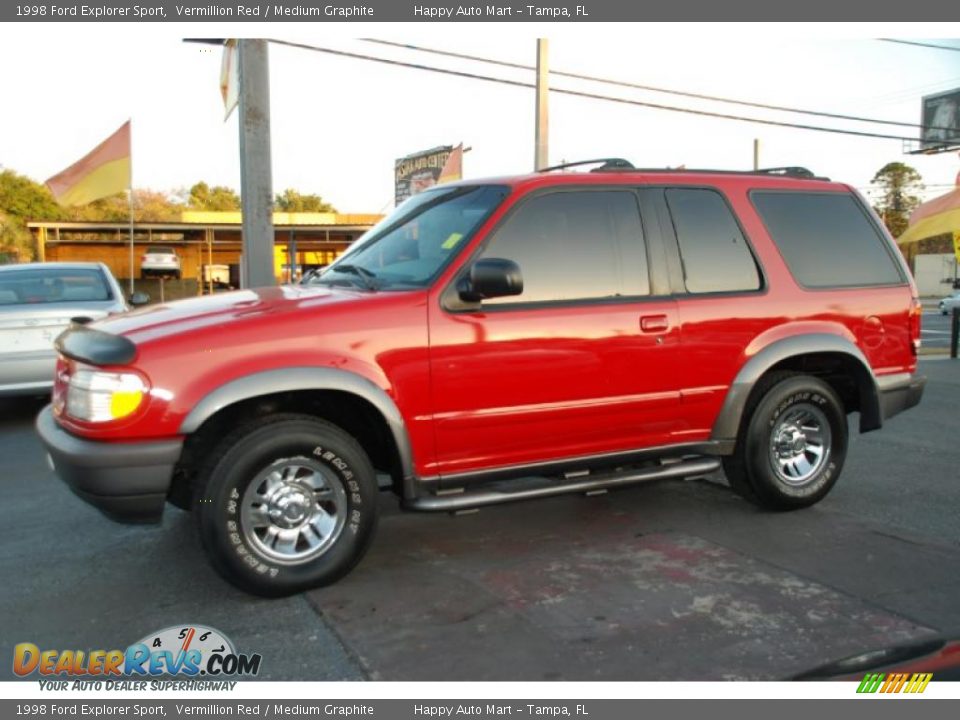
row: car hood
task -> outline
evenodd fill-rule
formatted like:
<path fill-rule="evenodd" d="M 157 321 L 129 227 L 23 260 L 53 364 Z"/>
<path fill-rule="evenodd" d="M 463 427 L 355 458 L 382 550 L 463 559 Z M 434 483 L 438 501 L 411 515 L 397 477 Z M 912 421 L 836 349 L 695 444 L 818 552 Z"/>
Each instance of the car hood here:
<path fill-rule="evenodd" d="M 154 305 L 95 323 L 97 329 L 110 333 L 124 335 L 137 344 L 181 333 L 214 329 L 229 323 L 269 320 L 295 310 L 303 310 L 325 306 L 361 303 L 372 297 L 373 293 L 314 286 L 280 286 L 230 292 Z"/>

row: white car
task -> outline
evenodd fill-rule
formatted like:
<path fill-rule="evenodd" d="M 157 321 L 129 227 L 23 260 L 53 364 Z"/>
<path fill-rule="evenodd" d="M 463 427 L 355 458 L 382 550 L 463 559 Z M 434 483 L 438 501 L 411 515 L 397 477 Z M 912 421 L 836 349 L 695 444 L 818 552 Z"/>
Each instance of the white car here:
<path fill-rule="evenodd" d="M 120 287 L 108 268 L 103 263 L 50 263 L 0 265 L 0 395 L 25 395 L 44 394 L 52 387 L 56 357 L 53 341 L 75 318 L 83 322 L 126 311 L 128 307 Z M 132 300 L 138 303 L 143 299 L 142 295 Z"/>
<path fill-rule="evenodd" d="M 173 277 L 180 280 L 181 274 L 181 262 L 174 249 L 169 247 L 150 247 L 141 258 L 141 277 L 155 276 L 160 277 Z"/>
<path fill-rule="evenodd" d="M 951 295 L 940 300 L 938 305 L 940 312 L 944 315 L 950 314 L 954 308 L 960 307 L 960 291 L 956 291 Z"/>

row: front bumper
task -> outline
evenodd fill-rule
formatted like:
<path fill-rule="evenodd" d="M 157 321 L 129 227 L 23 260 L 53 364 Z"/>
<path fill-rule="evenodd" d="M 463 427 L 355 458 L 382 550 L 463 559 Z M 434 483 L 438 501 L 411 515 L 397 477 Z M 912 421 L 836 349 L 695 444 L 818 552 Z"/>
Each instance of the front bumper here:
<path fill-rule="evenodd" d="M 878 385 L 880 405 L 883 420 L 886 420 L 902 412 L 915 406 L 920 402 L 926 382 L 926 376 L 903 374 L 902 375 L 888 376 L 878 378 Z"/>
<path fill-rule="evenodd" d="M 180 458 L 183 440 L 168 440 L 132 443 L 92 441 L 76 437 L 63 429 L 55 422 L 51 407 L 47 406 L 40 413 L 36 421 L 36 429 L 49 455 L 55 471 L 74 493 L 112 519 L 123 523 L 141 523 L 158 522 L 161 518 L 176 463 Z"/>

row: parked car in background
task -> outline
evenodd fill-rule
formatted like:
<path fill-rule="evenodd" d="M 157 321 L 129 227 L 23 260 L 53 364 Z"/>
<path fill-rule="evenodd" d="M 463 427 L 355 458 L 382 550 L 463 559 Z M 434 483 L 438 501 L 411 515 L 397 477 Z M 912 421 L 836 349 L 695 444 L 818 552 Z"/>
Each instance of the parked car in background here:
<path fill-rule="evenodd" d="M 938 304 L 938 308 L 943 315 L 948 315 L 955 308 L 960 307 L 960 291 L 956 291 L 951 295 L 940 300 Z"/>
<path fill-rule="evenodd" d="M 141 259 L 141 277 L 171 277 L 181 279 L 181 262 L 174 249 L 167 247 L 152 247 L 147 250 Z"/>
<path fill-rule="evenodd" d="M 46 394 L 52 386 L 56 357 L 53 341 L 70 323 L 72 318 L 86 318 L 94 320 L 125 311 L 128 307 L 120 287 L 108 268 L 103 263 L 32 263 L 0 266 L 0 395 Z"/>

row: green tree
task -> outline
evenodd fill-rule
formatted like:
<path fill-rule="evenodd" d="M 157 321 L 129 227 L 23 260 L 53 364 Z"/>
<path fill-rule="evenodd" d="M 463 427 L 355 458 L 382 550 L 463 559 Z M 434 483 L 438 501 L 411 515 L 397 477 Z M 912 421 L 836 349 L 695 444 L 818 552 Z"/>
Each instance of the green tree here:
<path fill-rule="evenodd" d="M 136 222 L 171 222 L 179 220 L 184 206 L 166 193 L 149 189 L 134 189 L 134 218 Z M 101 199 L 85 205 L 71 208 L 69 213 L 71 220 L 93 222 L 128 222 L 130 214 L 129 202 L 125 193 Z"/>
<path fill-rule="evenodd" d="M 292 188 L 288 188 L 281 193 L 275 196 L 275 209 L 285 212 L 303 212 L 336 213 L 337 211 L 332 205 L 324 201 L 321 196 L 313 194 L 302 194 Z"/>
<path fill-rule="evenodd" d="M 31 258 L 35 256 L 34 241 L 26 225 L 28 221 L 60 220 L 66 217 L 66 213 L 56 202 L 48 188 L 27 177 L 5 168 L 0 174 L 0 246 L 16 249 L 20 254 Z"/>
<path fill-rule="evenodd" d="M 871 183 L 875 187 L 879 197 L 874 207 L 893 236 L 897 237 L 903 233 L 908 226 L 910 213 L 921 203 L 920 198 L 915 193 L 923 190 L 922 177 L 915 169 L 901 162 L 892 162 L 887 164 L 876 173 Z"/>
<path fill-rule="evenodd" d="M 239 197 L 233 189 L 225 186 L 216 186 L 210 187 L 205 181 L 200 181 L 191 187 L 186 195 L 185 202 L 186 206 L 195 210 L 220 211 L 236 211 L 241 209 L 241 202 Z"/>

